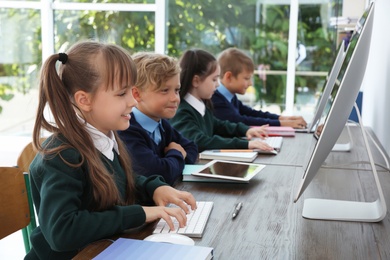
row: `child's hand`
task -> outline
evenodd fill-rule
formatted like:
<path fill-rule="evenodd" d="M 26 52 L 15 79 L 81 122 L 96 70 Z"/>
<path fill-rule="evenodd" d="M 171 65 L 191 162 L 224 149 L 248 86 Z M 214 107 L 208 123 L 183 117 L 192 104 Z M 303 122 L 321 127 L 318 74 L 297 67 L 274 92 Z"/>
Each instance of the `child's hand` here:
<path fill-rule="evenodd" d="M 268 130 L 267 132 L 268 125 L 264 125 L 262 126 L 258 127 L 254 127 L 248 128 L 250 129 L 246 132 L 246 136 L 249 140 L 250 139 L 254 137 L 258 137 L 262 139 L 265 139 L 263 138 L 268 137 Z"/>
<path fill-rule="evenodd" d="M 159 206 L 165 206 L 171 203 L 176 205 L 180 207 L 187 215 L 189 212 L 188 204 L 190 206 L 192 210 L 196 210 L 196 203 L 195 199 L 191 193 L 177 190 L 168 185 L 166 186 L 161 186 L 157 188 L 154 192 L 153 197 L 154 202 Z"/>
<path fill-rule="evenodd" d="M 156 206 L 154 207 L 143 207 L 146 217 L 146 223 L 149 223 L 161 218 L 162 218 L 166 221 L 169 226 L 171 230 L 175 230 L 174 225 L 172 220 L 171 217 L 177 218 L 180 228 L 182 228 L 186 225 L 187 219 L 185 212 L 180 208 L 172 207 Z"/>
<path fill-rule="evenodd" d="M 319 124 L 321 125 L 317 125 L 319 126 L 317 127 L 315 132 L 317 136 L 320 136 L 322 132 L 324 125 L 325 124 Z"/>
<path fill-rule="evenodd" d="M 184 159 L 185 158 L 186 158 L 187 153 L 186 152 L 183 147 L 179 144 L 175 142 L 171 142 L 167 147 L 165 147 L 164 151 L 166 154 L 169 150 L 174 149 L 175 149 L 182 153 Z"/>
<path fill-rule="evenodd" d="M 270 146 L 265 142 L 260 140 L 261 139 L 255 139 L 257 140 L 253 140 L 249 141 L 248 148 L 249 149 L 259 149 L 265 151 L 273 151 L 274 149 L 274 148 Z"/>
<path fill-rule="evenodd" d="M 302 116 L 280 116 L 279 119 L 281 126 L 289 126 L 295 128 L 305 128 L 307 127 L 307 123 L 303 118 Z"/>

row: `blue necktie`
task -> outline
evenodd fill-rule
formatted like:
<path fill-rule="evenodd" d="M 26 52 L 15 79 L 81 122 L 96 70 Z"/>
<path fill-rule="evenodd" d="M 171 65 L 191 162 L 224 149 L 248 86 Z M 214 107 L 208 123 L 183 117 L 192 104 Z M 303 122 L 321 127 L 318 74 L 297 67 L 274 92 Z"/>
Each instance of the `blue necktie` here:
<path fill-rule="evenodd" d="M 161 133 L 160 129 L 161 125 L 159 124 L 158 124 L 152 134 L 152 137 L 154 141 L 157 145 L 161 142 Z"/>

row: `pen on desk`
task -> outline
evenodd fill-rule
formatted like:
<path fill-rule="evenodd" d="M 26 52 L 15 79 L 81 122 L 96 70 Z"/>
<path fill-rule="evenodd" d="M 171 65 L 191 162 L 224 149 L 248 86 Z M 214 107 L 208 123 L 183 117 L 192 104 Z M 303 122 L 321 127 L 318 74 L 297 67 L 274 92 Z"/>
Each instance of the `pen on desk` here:
<path fill-rule="evenodd" d="M 212 150 L 212 152 L 253 152 L 256 150 L 250 149 L 223 149 L 219 150 Z"/>
<path fill-rule="evenodd" d="M 242 202 L 241 202 L 237 204 L 236 205 L 233 212 L 232 217 L 233 220 L 238 214 L 242 207 Z"/>

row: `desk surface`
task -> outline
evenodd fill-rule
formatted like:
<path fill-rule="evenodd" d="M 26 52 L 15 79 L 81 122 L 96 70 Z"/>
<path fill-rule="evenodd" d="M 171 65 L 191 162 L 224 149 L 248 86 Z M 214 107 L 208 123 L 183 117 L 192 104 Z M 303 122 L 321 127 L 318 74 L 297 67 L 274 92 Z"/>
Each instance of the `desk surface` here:
<path fill-rule="evenodd" d="M 202 239 L 194 239 L 197 245 L 209 246 L 214 248 L 215 259 L 385 259 L 390 257 L 390 217 L 388 213 L 385 219 L 378 223 L 368 223 L 312 220 L 301 217 L 304 198 L 319 198 L 364 201 L 374 201 L 377 197 L 375 183 L 370 171 L 366 170 L 365 165 L 351 165 L 362 170 L 351 170 L 322 168 L 296 204 L 293 200 L 303 175 L 303 166 L 294 166 L 270 164 L 248 184 L 220 184 L 183 182 L 178 184 L 177 188 L 192 192 L 197 200 L 209 200 L 214 201 L 214 207 Z M 326 162 L 336 165 L 340 162 L 344 163 L 359 160 L 369 160 L 356 131 L 353 136 L 357 139 L 351 152 L 345 153 L 338 153 L 332 152 Z M 77 255 L 76 259 L 83 259 L 95 256 L 111 243 L 107 241 L 101 241 L 90 245 Z M 390 209 L 390 174 L 383 170 L 378 172 L 387 204 Z M 148 225 L 142 229 L 133 231 L 122 236 L 142 239 L 152 232 L 153 225 Z M 234 205 L 238 202 L 243 202 L 243 207 L 238 216 L 233 221 L 231 217 Z M 373 150 L 376 159 L 382 159 Z M 309 147 L 299 147 L 307 151 Z"/>

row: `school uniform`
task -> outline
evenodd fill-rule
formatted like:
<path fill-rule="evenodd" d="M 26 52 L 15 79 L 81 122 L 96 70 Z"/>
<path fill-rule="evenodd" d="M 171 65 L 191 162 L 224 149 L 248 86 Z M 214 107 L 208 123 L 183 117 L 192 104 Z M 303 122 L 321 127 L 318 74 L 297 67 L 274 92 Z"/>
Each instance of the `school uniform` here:
<path fill-rule="evenodd" d="M 207 108 L 203 102 L 198 100 L 190 94 L 187 94 L 180 104 L 176 114 L 170 121 L 171 125 L 184 136 L 189 139 L 194 141 L 198 146 L 199 152 L 209 149 L 248 149 L 248 141 L 241 138 L 245 136 L 249 128 L 250 127 L 242 123 L 233 123 L 226 120 L 220 120 L 213 116 L 212 112 Z"/>
<path fill-rule="evenodd" d="M 232 94 L 225 86 L 221 84 L 217 89 L 213 95 L 211 99 L 213 104 L 213 112 L 216 117 L 222 120 L 228 120 L 232 122 L 241 122 L 247 125 L 252 126 L 259 126 L 268 124 L 271 126 L 280 126 L 279 115 L 268 112 L 264 112 L 260 110 L 255 110 L 250 107 L 245 105 L 237 98 L 236 94 Z"/>
<path fill-rule="evenodd" d="M 32 245 L 31 251 L 26 255 L 25 259 L 71 259 L 80 250 L 91 242 L 108 237 L 128 229 L 138 227 L 145 223 L 146 215 L 140 204 L 153 205 L 152 197 L 156 188 L 166 184 L 161 176 L 154 176 L 147 178 L 143 176 L 135 176 L 137 204 L 126 206 L 114 205 L 109 209 L 100 212 L 89 210 L 92 199 L 92 190 L 89 178 L 87 162 L 75 168 L 66 164 L 63 160 L 76 165 L 81 162 L 80 152 L 72 148 L 68 148 L 56 155 L 43 155 L 38 153 L 30 166 L 31 190 L 34 203 L 38 215 L 39 225 L 32 233 L 30 237 Z M 100 151 L 102 160 L 107 170 L 113 174 L 119 191 L 122 197 L 126 197 L 126 176 L 120 164 L 118 151 L 115 138 L 110 138 L 95 129 L 90 133 L 95 142 L 95 147 Z M 50 136 L 43 145 L 49 143 L 50 147 L 57 147 L 67 142 L 61 134 L 59 137 Z"/>
<path fill-rule="evenodd" d="M 135 107 L 131 114 L 130 127 L 126 130 L 117 132 L 124 142 L 132 158 L 132 163 L 134 171 L 138 174 L 146 176 L 150 176 L 155 174 L 163 176 L 165 180 L 168 184 L 173 185 L 179 179 L 181 179 L 185 164 L 194 164 L 198 157 L 198 149 L 195 143 L 184 137 L 170 125 L 168 121 L 162 118 L 159 123 L 144 114 Z M 178 143 L 183 147 L 187 154 L 185 159 L 181 152 L 175 149 L 170 149 L 165 154 L 165 148 L 172 142 Z M 158 137 L 155 141 L 157 132 Z"/>

